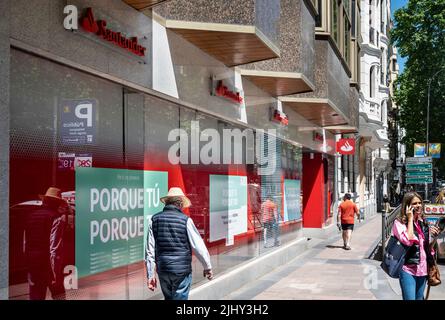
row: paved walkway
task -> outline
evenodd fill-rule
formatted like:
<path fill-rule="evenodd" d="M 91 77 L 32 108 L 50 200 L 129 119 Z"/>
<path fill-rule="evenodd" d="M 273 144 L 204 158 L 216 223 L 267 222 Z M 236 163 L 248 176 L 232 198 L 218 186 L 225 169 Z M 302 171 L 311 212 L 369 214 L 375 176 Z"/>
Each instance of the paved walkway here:
<path fill-rule="evenodd" d="M 352 236 L 351 246 L 352 250 L 348 251 L 344 250 L 340 232 L 327 240 L 311 239 L 310 249 L 290 262 L 272 271 L 266 275 L 223 298 L 227 300 L 258 300 L 314 299 L 321 300 L 401 300 L 401 292 L 399 286 L 398 279 L 391 279 L 379 267 L 380 261 L 372 260 L 368 258 L 372 251 L 376 246 L 381 235 L 381 215 L 376 215 L 367 221 L 357 224 Z M 431 289 L 430 299 L 445 299 L 445 284 Z M 440 267 L 444 271 L 444 266 Z"/>

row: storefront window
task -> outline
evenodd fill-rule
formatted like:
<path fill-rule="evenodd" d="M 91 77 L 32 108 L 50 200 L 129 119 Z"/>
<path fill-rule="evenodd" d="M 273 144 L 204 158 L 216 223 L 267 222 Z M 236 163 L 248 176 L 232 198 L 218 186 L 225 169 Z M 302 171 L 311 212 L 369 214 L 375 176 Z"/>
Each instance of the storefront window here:
<path fill-rule="evenodd" d="M 209 249 L 215 274 L 220 274 L 268 251 L 275 245 L 295 240 L 301 227 L 301 179 L 302 159 L 301 148 L 247 128 L 237 127 L 224 121 L 158 98 L 147 95 L 20 51 L 12 50 L 11 75 L 10 242 L 10 299 L 27 299 L 30 293 L 27 276 L 32 267 L 29 263 L 29 244 L 25 239 L 44 239 L 43 235 L 29 234 L 29 212 L 41 206 L 40 196 L 50 187 L 58 187 L 73 209 L 66 215 L 66 225 L 63 236 L 62 272 L 74 280 L 73 287 L 66 288 L 66 299 L 155 299 L 161 297 L 159 289 L 152 294 L 146 287 L 143 257 L 146 235 L 146 218 L 163 209 L 158 197 L 165 195 L 170 187 L 181 187 L 191 200 L 192 206 L 184 212 L 191 217 Z M 194 284 L 202 280 L 202 268 L 197 260 L 193 258 Z M 278 218 L 272 223 L 264 220 L 265 208 L 275 208 Z M 274 170 L 266 175 L 259 173 L 265 159 L 272 163 Z M 226 132 L 246 134 L 239 140 L 225 136 Z M 187 140 L 176 149 L 171 149 L 179 140 Z M 275 206 L 263 205 L 269 197 Z M 270 139 L 275 139 L 276 143 L 270 148 Z M 218 147 L 211 148 L 210 141 Z M 144 196 L 137 198 L 140 190 Z"/>

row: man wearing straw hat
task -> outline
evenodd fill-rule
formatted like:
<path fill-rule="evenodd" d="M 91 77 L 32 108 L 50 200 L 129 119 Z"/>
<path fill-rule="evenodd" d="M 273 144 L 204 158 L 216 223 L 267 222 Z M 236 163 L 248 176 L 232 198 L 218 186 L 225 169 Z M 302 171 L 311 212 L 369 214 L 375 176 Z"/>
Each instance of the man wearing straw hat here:
<path fill-rule="evenodd" d="M 187 300 L 192 282 L 192 248 L 203 267 L 203 276 L 211 280 L 213 276 L 209 253 L 201 236 L 195 226 L 192 219 L 185 215 L 181 209 L 190 207 L 191 203 L 180 188 L 176 187 L 171 187 L 167 196 L 160 199 L 165 205 L 164 210 L 149 218 L 146 250 L 147 282 L 148 288 L 153 291 L 157 286 L 155 271 L 157 272 L 163 294 L 166 300 Z"/>
<path fill-rule="evenodd" d="M 65 299 L 65 291 L 63 282 L 63 261 L 62 257 L 63 249 L 63 235 L 67 220 L 65 214 L 69 211 L 69 206 L 66 200 L 61 197 L 61 190 L 51 186 L 44 195 L 39 195 L 42 201 L 41 207 L 30 212 L 25 227 L 26 242 L 25 251 L 27 260 L 29 292 L 31 300 L 44 300 L 46 297 L 47 288 L 49 288 L 53 299 Z"/>

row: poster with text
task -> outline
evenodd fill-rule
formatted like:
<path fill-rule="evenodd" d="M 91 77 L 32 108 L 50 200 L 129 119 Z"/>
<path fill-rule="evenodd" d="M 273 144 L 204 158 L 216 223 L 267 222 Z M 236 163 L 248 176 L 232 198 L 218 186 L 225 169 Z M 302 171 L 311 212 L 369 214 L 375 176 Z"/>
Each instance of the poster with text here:
<path fill-rule="evenodd" d="M 77 168 L 76 173 L 75 258 L 79 278 L 140 261 L 143 257 L 146 233 L 146 221 L 148 216 L 162 210 L 163 205 L 158 198 L 167 193 L 168 179 L 166 172 L 139 171 L 135 170 L 91 168 Z"/>
<path fill-rule="evenodd" d="M 284 222 L 289 221 L 301 219 L 300 194 L 300 180 L 295 180 L 285 179 L 284 184 Z"/>
<path fill-rule="evenodd" d="M 222 239 L 226 239 L 229 244 L 233 242 L 233 236 L 247 232 L 247 177 L 243 176 L 210 175 L 210 242 Z"/>
<path fill-rule="evenodd" d="M 94 99 L 72 100 L 65 99 L 61 101 L 60 110 L 60 130 L 59 128 L 60 139 L 64 145 L 94 145 L 96 142 L 96 137 L 97 105 L 97 101 Z"/>

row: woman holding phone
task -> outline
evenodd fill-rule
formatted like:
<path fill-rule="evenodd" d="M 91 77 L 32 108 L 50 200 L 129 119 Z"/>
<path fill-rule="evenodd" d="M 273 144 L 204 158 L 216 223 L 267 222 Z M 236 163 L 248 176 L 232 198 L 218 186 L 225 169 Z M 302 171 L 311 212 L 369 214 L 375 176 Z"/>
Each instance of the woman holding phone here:
<path fill-rule="evenodd" d="M 400 273 L 399 280 L 404 300 L 423 300 L 425 288 L 427 280 L 427 259 L 431 259 L 434 255 L 433 244 L 434 240 L 430 242 L 430 232 L 432 237 L 436 237 L 439 233 L 439 229 L 435 226 L 429 227 L 427 222 L 424 219 L 423 208 L 423 204 L 421 196 L 415 192 L 408 192 L 403 197 L 400 214 L 394 222 L 392 230 L 392 234 L 403 244 L 410 247 L 406 255 L 404 264 Z"/>

